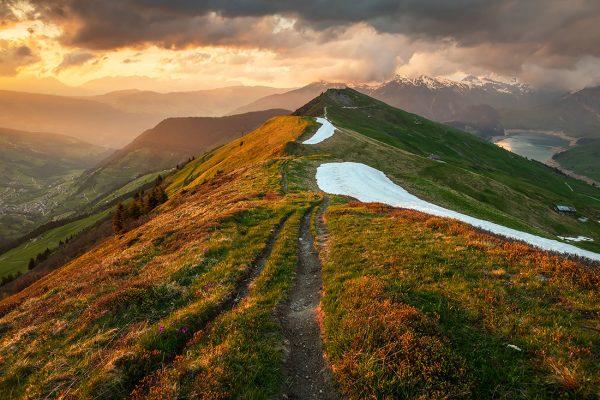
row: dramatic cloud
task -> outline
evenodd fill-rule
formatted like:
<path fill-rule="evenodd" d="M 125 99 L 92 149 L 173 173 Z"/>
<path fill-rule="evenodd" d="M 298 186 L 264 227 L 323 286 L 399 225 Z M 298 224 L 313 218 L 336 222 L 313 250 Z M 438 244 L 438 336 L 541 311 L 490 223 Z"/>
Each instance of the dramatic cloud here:
<path fill-rule="evenodd" d="M 65 29 L 63 40 L 71 44 L 103 49 L 151 42 L 171 46 L 184 46 L 188 44 L 212 44 L 237 43 L 238 39 L 253 30 L 252 36 L 261 36 L 261 32 L 272 34 L 271 23 L 264 23 L 264 16 L 283 15 L 298 19 L 297 28 L 309 27 L 318 31 L 364 22 L 374 27 L 379 32 L 405 34 L 409 36 L 436 40 L 449 39 L 467 47 L 490 43 L 522 43 L 536 51 L 538 56 L 559 55 L 564 57 L 586 55 L 600 55 L 600 48 L 597 44 L 600 37 L 600 2 L 593 0 L 530 0 L 526 1 L 504 0 L 361 0 L 349 2 L 345 0 L 330 1 L 308 0 L 300 2 L 291 0 L 232 0 L 228 1 L 164 0 L 107 0 L 96 2 L 80 0 L 47 0 L 34 5 L 41 16 L 63 23 Z"/>
<path fill-rule="evenodd" d="M 28 46 L 4 40 L 0 40 L 0 76 L 12 76 L 16 74 L 19 68 L 36 62 L 38 58 Z"/>
<path fill-rule="evenodd" d="M 91 60 L 97 59 L 94 54 L 86 52 L 73 52 L 64 55 L 62 62 L 55 68 L 55 72 L 59 72 L 62 70 L 75 66 L 79 66 L 84 64 Z"/>
<path fill-rule="evenodd" d="M 56 39 L 63 47 L 109 52 L 125 49 L 154 47 L 172 50 L 213 47 L 270 51 L 291 65 L 303 64 L 306 54 L 316 55 L 325 50 L 347 52 L 336 59 L 332 54 L 328 64 L 346 64 L 346 68 L 335 70 L 331 67 L 313 66 L 312 70 L 347 79 L 373 80 L 388 77 L 396 71 L 414 71 L 419 63 L 427 70 L 445 71 L 449 73 L 482 71 L 491 74 L 519 76 L 541 84 L 544 80 L 537 75 L 548 71 L 559 79 L 587 84 L 599 83 L 596 76 L 578 79 L 577 75 L 585 73 L 600 57 L 600 2 L 596 0 L 361 0 L 307 0 L 303 1 L 287 0 L 108 0 L 97 1 L 76 0 L 5 0 L 0 6 L 0 21 L 14 21 L 26 18 L 56 25 L 61 31 Z M 198 57 L 187 62 L 204 64 L 208 58 Z M 425 60 L 436 61 L 439 65 L 423 64 Z"/>

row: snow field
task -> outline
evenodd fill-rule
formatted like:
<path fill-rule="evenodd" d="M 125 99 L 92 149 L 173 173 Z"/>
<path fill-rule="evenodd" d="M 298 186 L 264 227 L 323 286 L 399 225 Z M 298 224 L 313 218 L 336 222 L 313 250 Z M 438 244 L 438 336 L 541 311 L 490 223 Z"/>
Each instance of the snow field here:
<path fill-rule="evenodd" d="M 420 199 L 394 183 L 382 172 L 365 164 L 350 162 L 342 162 L 338 163 L 325 163 L 320 165 L 317 170 L 316 177 L 318 187 L 323 191 L 331 194 L 346 195 L 357 199 L 363 202 L 378 202 L 392 206 L 410 209 L 441 217 L 456 219 L 478 228 L 509 238 L 519 240 L 544 250 L 552 251 L 580 256 L 595 260 L 600 261 L 600 254 L 578 248 L 569 244 L 523 232 L 487 221 L 476 218 L 438 206 Z"/>
<path fill-rule="evenodd" d="M 303 144 L 317 144 L 334 135 L 334 127 L 326 118 L 316 117 L 316 121 L 322 125 L 313 136 L 307 140 L 304 141 Z"/>

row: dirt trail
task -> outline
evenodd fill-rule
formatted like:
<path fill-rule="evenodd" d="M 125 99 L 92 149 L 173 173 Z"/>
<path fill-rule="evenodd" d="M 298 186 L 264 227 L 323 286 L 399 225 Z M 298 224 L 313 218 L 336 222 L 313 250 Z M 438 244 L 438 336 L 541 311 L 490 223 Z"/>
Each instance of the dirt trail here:
<path fill-rule="evenodd" d="M 294 283 L 288 300 L 282 308 L 280 316 L 289 351 L 284 367 L 284 380 L 280 399 L 340 399 L 341 397 L 334 385 L 330 371 L 324 359 L 323 350 L 319 326 L 316 317 L 316 309 L 319 304 L 322 285 L 321 266 L 313 241 L 313 236 L 310 229 L 310 221 L 314 211 L 314 207 L 305 213 L 302 219 L 299 235 L 298 249 L 299 261 Z M 327 199 L 323 204 L 322 210 L 327 204 Z"/>
<path fill-rule="evenodd" d="M 317 236 L 317 240 L 319 248 L 322 249 L 324 246 L 328 238 L 328 235 L 324 218 L 324 215 L 329 205 L 330 201 L 329 196 L 325 196 L 317 214 L 316 222 Z"/>

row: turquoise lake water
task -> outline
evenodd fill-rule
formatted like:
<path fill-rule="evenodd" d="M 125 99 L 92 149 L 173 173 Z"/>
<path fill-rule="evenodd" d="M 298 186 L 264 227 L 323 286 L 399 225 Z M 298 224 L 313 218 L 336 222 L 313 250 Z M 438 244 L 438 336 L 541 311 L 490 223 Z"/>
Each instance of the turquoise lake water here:
<path fill-rule="evenodd" d="M 563 147 L 568 147 L 570 141 L 556 136 L 541 132 L 528 132 L 515 132 L 500 141 L 496 142 L 495 144 L 519 155 L 542 162 L 551 158 L 558 148 Z"/>

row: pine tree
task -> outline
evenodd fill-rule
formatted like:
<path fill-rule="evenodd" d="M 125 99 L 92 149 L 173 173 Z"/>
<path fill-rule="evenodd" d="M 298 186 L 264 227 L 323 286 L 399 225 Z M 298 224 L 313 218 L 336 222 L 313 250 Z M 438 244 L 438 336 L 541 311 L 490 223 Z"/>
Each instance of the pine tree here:
<path fill-rule="evenodd" d="M 28 266 L 28 269 L 31 270 L 35 267 L 35 260 L 32 258 L 30 258 Z"/>
<path fill-rule="evenodd" d="M 134 198 L 129 207 L 128 213 L 131 218 L 136 219 L 140 217 L 142 213 L 141 207 L 140 206 L 139 199 Z"/>
<path fill-rule="evenodd" d="M 119 203 L 117 206 L 113 215 L 112 223 L 113 229 L 116 234 L 120 234 L 124 232 L 124 211 L 125 211 L 124 207 L 122 203 Z"/>
<path fill-rule="evenodd" d="M 150 190 L 146 195 L 144 198 L 144 213 L 148 213 L 151 211 L 158 205 L 157 200 L 155 196 L 155 192 L 154 190 Z"/>
<path fill-rule="evenodd" d="M 165 191 L 162 186 L 159 186 L 154 189 L 155 194 L 154 195 L 156 199 L 157 203 L 157 205 L 160 204 L 165 203 L 168 199 L 168 197 Z"/>

